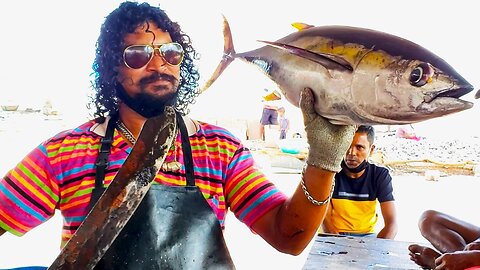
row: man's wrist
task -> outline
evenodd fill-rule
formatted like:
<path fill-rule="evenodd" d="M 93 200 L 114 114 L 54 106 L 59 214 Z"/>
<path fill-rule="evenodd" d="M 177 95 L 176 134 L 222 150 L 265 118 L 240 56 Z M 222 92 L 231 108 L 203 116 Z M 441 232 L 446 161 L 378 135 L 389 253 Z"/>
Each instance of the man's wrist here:
<path fill-rule="evenodd" d="M 341 161 L 337 163 L 335 162 L 330 162 L 333 160 L 318 158 L 320 157 L 313 157 L 309 155 L 307 158 L 306 163 L 307 164 L 314 167 L 324 170 L 334 173 L 336 173 L 340 171 L 341 170 L 341 166 L 340 165 Z"/>

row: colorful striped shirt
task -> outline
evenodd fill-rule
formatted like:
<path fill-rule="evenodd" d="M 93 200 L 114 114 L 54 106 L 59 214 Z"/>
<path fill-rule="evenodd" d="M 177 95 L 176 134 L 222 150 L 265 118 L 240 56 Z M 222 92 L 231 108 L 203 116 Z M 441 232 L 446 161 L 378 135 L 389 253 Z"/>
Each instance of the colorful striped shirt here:
<path fill-rule="evenodd" d="M 100 145 L 100 141 L 105 132 L 107 122 L 98 125 L 92 120 L 74 129 L 62 132 L 42 143 L 31 152 L 14 168 L 8 172 L 0 182 L 0 227 L 16 235 L 20 236 L 52 217 L 57 209 L 61 212 L 63 219 L 62 246 L 70 239 L 87 215 L 87 210 L 95 180 L 95 163 Z M 190 137 L 194 167 L 195 182 L 212 208 L 223 229 L 227 211 L 230 209 L 240 221 L 251 227 L 257 219 L 286 200 L 286 196 L 277 189 L 257 168 L 250 152 L 236 137 L 223 128 L 205 123 L 200 123 L 200 129 Z M 124 162 L 132 148 L 115 129 L 113 142 L 109 160 L 109 165 L 106 170 L 104 184 L 108 186 Z M 186 186 L 185 167 L 176 172 L 158 172 L 153 184 Z M 183 156 L 180 135 L 178 135 L 174 146 L 170 149 L 165 162 L 176 160 L 183 164 Z"/>

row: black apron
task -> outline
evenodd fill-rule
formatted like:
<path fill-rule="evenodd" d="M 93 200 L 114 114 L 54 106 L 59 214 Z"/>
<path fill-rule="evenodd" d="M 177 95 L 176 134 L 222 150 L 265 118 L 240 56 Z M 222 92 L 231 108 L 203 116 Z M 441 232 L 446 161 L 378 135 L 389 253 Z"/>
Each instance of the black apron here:
<path fill-rule="evenodd" d="M 220 224 L 215 214 L 195 183 L 192 157 L 190 144 L 186 127 L 181 116 L 177 112 L 177 120 L 180 130 L 186 175 L 187 186 L 152 185 L 145 197 L 131 218 L 94 269 L 129 269 L 133 270 L 148 269 L 235 269 L 224 240 Z M 104 146 L 113 140 L 113 130 L 116 123 L 115 116 L 108 124 L 107 131 L 102 144 L 97 161 L 96 181 L 90 204 L 91 208 L 104 191 L 103 185 L 104 172 L 107 165 L 110 146 Z M 108 149 L 107 158 L 104 157 Z"/>

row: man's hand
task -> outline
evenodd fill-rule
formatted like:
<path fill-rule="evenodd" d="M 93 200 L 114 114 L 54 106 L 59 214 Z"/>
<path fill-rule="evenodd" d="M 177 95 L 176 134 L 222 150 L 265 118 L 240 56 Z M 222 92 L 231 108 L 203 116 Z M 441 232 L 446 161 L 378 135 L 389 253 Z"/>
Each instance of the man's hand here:
<path fill-rule="evenodd" d="M 467 268 L 480 265 L 480 251 L 459 251 L 452 253 L 446 253 L 442 255 L 435 260 L 436 267 L 433 269 L 438 270 L 463 270 Z"/>
<path fill-rule="evenodd" d="M 303 114 L 305 129 L 307 134 L 307 138 L 310 148 L 307 160 L 307 164 L 333 172 L 337 172 L 341 170 L 340 164 L 344 156 L 352 141 L 355 131 L 355 127 L 351 125 L 345 126 L 331 124 L 330 122 L 315 112 L 314 107 L 314 99 L 310 88 L 306 88 L 301 91 L 300 106 Z"/>

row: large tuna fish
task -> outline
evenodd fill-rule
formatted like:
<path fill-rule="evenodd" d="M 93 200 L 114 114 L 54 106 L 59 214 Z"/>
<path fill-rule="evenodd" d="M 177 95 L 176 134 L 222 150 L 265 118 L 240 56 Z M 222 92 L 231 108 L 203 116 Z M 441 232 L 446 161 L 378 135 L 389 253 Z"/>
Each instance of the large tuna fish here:
<path fill-rule="evenodd" d="M 298 107 L 301 88 L 310 87 L 315 95 L 315 110 L 335 124 L 404 124 L 413 123 L 469 109 L 473 104 L 458 98 L 472 91 L 473 87 L 446 62 L 428 50 L 410 41 L 387 33 L 361 28 L 342 26 L 327 26 L 315 27 L 303 24 L 294 25 L 300 30 L 274 42 L 261 41 L 267 45 L 258 49 L 242 53 L 235 53 L 229 25 L 225 18 L 224 23 L 224 56 L 214 73 L 203 89 L 207 89 L 236 57 L 259 66 L 278 86 L 288 101 Z"/>

